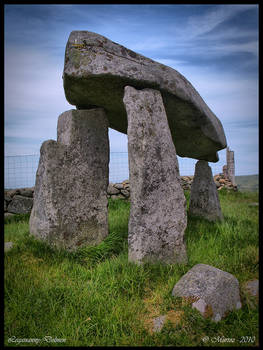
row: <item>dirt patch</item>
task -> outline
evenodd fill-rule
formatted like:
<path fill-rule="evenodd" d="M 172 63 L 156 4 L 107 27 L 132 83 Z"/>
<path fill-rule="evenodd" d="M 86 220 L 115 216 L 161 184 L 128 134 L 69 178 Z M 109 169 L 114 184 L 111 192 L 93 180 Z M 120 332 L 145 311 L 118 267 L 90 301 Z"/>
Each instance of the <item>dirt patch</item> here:
<path fill-rule="evenodd" d="M 152 335 L 154 334 L 155 324 L 155 320 L 160 317 L 161 317 L 165 316 L 163 325 L 170 321 L 173 326 L 176 327 L 182 320 L 184 313 L 184 311 L 180 310 L 175 310 L 173 309 L 168 311 L 162 315 L 161 314 L 160 310 L 163 303 L 163 299 L 161 295 L 157 294 L 157 292 L 153 292 L 148 289 L 147 292 L 150 292 L 151 294 L 145 298 L 143 300 L 146 312 L 142 315 L 141 319 L 143 322 L 144 328 Z M 171 305 L 172 308 L 175 305 Z"/>
<path fill-rule="evenodd" d="M 175 328 L 180 322 L 181 324 L 182 318 L 183 320 L 184 311 L 180 310 L 174 311 L 176 310 L 169 310 L 167 313 L 166 321 L 164 322 L 170 321 L 173 325 Z"/>

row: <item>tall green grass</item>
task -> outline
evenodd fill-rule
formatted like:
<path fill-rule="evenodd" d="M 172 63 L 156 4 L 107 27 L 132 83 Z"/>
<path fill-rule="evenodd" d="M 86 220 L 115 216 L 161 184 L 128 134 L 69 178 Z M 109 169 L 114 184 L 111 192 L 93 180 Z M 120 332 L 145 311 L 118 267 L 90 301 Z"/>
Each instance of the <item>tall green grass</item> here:
<path fill-rule="evenodd" d="M 247 303 L 247 297 L 241 289 L 244 282 L 258 277 L 258 208 L 247 205 L 258 200 L 258 193 L 245 193 L 221 191 L 219 195 L 224 218 L 223 222 L 212 223 L 196 218 L 188 218 L 188 226 L 185 233 L 185 238 L 189 260 L 187 265 L 177 265 L 147 264 L 141 266 L 128 262 L 127 234 L 128 230 L 129 202 L 120 200 L 109 201 L 109 236 L 97 246 L 80 249 L 74 253 L 53 249 L 30 236 L 28 230 L 28 216 L 8 220 L 5 224 L 5 241 L 14 241 L 14 248 L 5 253 L 5 346 L 14 346 L 159 346 L 226 346 L 234 344 L 215 342 L 216 337 L 235 338 L 234 346 L 252 346 L 258 344 L 258 310 Z M 231 313 L 218 324 L 203 318 L 198 312 L 171 295 L 174 284 L 193 266 L 198 263 L 205 263 L 234 274 L 240 282 L 243 307 L 239 310 Z M 160 333 L 151 333 L 147 327 L 154 317 L 169 313 L 181 312 L 180 323 L 167 322 Z M 255 337 L 255 343 L 239 343 L 243 336 Z M 38 339 L 38 343 L 26 343 L 26 339 Z M 205 337 L 209 337 L 208 342 L 201 341 Z M 185 192 L 186 197 L 189 201 L 189 193 Z M 19 339 L 25 339 L 19 344 Z M 58 341 L 66 338 L 65 342 Z"/>

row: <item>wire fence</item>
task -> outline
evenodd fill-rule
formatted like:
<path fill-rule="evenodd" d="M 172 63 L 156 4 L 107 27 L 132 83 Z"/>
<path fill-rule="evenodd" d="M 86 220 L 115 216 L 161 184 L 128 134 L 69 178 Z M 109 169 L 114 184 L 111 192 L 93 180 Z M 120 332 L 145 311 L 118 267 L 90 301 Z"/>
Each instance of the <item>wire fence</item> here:
<path fill-rule="evenodd" d="M 35 154 L 33 155 L 27 155 L 5 156 L 4 159 L 4 185 L 5 189 L 11 189 L 27 187 L 33 187 L 35 184 L 36 173 L 39 161 L 39 154 Z M 127 152 L 110 152 L 109 175 L 109 182 L 116 183 L 129 179 L 128 154 Z M 197 160 L 189 158 L 184 158 L 178 157 L 180 173 L 181 176 L 190 176 L 194 174 L 195 165 Z M 216 163 L 209 163 L 212 169 L 213 175 L 222 173 L 222 167 L 226 163 L 225 159 L 221 159 Z"/>

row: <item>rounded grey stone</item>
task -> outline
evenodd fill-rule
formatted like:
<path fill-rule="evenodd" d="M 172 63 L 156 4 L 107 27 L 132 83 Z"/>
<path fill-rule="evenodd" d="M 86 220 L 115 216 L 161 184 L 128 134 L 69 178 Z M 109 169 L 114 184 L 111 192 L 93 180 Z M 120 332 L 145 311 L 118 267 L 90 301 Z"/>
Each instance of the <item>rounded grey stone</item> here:
<path fill-rule="evenodd" d="M 218 312 L 213 319 L 216 323 L 217 322 L 221 321 L 221 317 L 222 318 L 220 314 Z"/>
<path fill-rule="evenodd" d="M 33 196 L 33 192 L 32 188 L 22 188 L 24 189 L 20 189 L 20 194 L 21 196 L 30 197 L 32 198 Z"/>
<path fill-rule="evenodd" d="M 111 195 L 115 195 L 120 193 L 120 192 L 117 188 L 116 189 L 114 185 L 110 183 L 108 186 L 107 193 Z"/>
<path fill-rule="evenodd" d="M 11 250 L 13 246 L 13 242 L 5 242 L 4 247 L 4 251 L 6 252 L 10 250 L 10 248 Z"/>
<path fill-rule="evenodd" d="M 153 330 L 154 334 L 156 332 L 160 332 L 162 329 L 164 325 L 166 319 L 166 315 L 161 315 L 161 316 L 154 318 L 153 323 Z"/>
<path fill-rule="evenodd" d="M 113 185 L 116 189 L 120 190 L 124 189 L 124 185 L 121 183 L 117 183 Z"/>
<path fill-rule="evenodd" d="M 245 289 L 250 295 L 255 297 L 258 296 L 259 292 L 259 281 L 258 279 L 254 279 L 256 280 L 249 281 L 245 283 Z"/>
<path fill-rule="evenodd" d="M 212 320 L 217 321 L 224 317 L 228 311 L 236 310 L 238 305 L 240 305 L 239 283 L 235 276 L 229 273 L 208 265 L 202 264 L 197 264 L 188 271 L 175 285 L 171 295 L 187 298 L 195 297 L 198 300 L 195 303 L 196 308 L 204 315 L 204 311 L 206 307 L 211 308 L 212 314 L 209 311 L 208 315 L 212 317 Z M 203 304 L 197 302 L 201 299 Z"/>
<path fill-rule="evenodd" d="M 129 197 L 130 195 L 130 191 L 126 190 L 121 190 L 121 195 L 122 193 L 125 197 Z"/>

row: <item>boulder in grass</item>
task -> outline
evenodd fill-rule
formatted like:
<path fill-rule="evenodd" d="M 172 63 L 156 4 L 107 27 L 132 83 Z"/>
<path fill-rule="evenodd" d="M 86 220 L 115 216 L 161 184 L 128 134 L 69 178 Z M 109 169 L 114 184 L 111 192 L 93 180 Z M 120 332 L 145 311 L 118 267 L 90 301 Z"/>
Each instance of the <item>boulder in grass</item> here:
<path fill-rule="evenodd" d="M 258 307 L 259 295 L 259 280 L 257 279 L 253 279 L 255 280 L 251 280 L 244 283 L 242 287 L 245 298 L 245 302 L 253 309 Z"/>
<path fill-rule="evenodd" d="M 154 318 L 153 323 L 153 330 L 151 330 L 155 333 L 156 332 L 160 332 L 162 329 L 164 325 L 166 319 L 166 315 L 161 315 L 161 316 Z"/>
<path fill-rule="evenodd" d="M 204 317 L 208 317 L 217 322 L 221 320 L 230 311 L 240 309 L 242 305 L 241 304 L 239 290 L 239 283 L 235 276 L 229 273 L 208 265 L 202 264 L 197 264 L 184 275 L 175 285 L 172 292 L 173 296 L 181 297 L 185 300 L 192 304 L 192 307 L 198 310 Z"/>
<path fill-rule="evenodd" d="M 245 283 L 244 288 L 250 295 L 254 297 L 258 297 L 259 291 L 259 280 L 257 279 L 253 280 L 252 280 Z"/>

